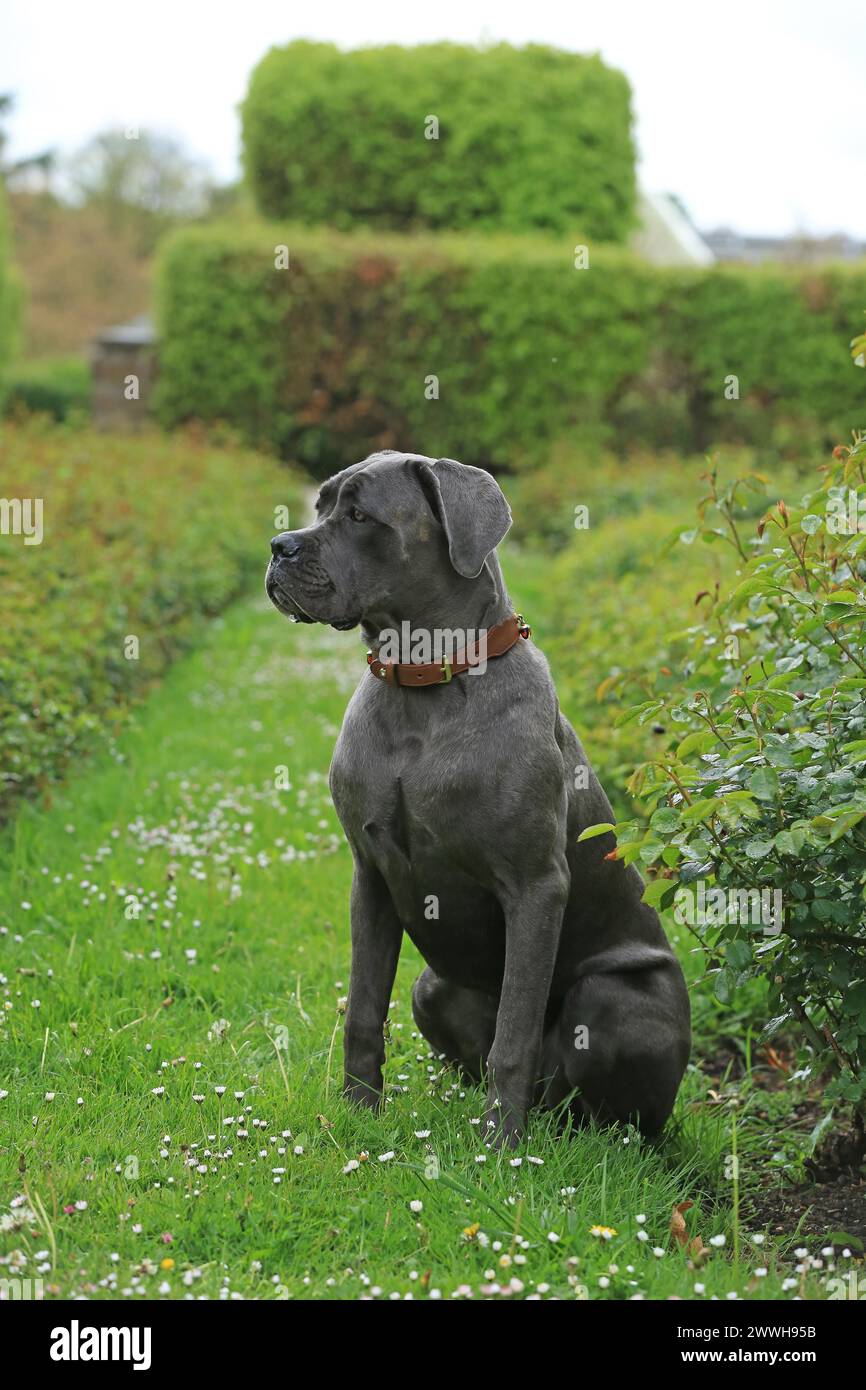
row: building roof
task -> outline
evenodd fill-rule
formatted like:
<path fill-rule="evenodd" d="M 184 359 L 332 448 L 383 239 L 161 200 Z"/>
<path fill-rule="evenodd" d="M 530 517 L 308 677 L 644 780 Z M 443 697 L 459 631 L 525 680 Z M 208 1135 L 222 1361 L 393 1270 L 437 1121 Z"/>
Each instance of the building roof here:
<path fill-rule="evenodd" d="M 670 194 L 656 194 L 640 189 L 638 196 L 639 229 L 632 236 L 630 246 L 633 251 L 651 263 L 662 265 L 708 265 L 714 263 L 716 257 L 701 235 L 692 224 L 677 201 Z"/>
<path fill-rule="evenodd" d="M 99 345 L 112 346 L 146 346 L 155 342 L 156 335 L 154 325 L 148 316 L 143 315 L 125 324 L 117 325 L 101 330 L 96 336 L 95 340 Z"/>

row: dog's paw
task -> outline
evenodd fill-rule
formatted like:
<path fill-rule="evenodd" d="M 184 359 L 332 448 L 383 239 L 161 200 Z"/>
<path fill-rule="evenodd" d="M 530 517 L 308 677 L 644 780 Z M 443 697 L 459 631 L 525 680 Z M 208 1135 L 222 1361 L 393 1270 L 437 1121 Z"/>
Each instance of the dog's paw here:
<path fill-rule="evenodd" d="M 383 1093 L 381 1089 L 353 1079 L 345 1081 L 342 1093 L 343 1097 L 348 1103 L 376 1111 L 382 1108 L 383 1100 Z"/>
<path fill-rule="evenodd" d="M 486 1147 L 495 1151 L 516 1149 L 522 1138 L 522 1125 L 517 1117 L 510 1111 L 503 1111 L 502 1107 L 497 1105 L 488 1107 L 482 1120 L 482 1136 Z"/>

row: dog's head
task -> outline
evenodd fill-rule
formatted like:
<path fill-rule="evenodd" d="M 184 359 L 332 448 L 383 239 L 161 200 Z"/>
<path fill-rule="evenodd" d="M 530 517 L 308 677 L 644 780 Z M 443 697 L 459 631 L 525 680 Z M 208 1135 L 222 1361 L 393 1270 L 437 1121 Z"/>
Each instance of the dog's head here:
<path fill-rule="evenodd" d="M 266 575 L 266 591 L 276 607 L 294 621 L 327 623 L 341 630 L 400 611 L 410 617 L 431 594 L 441 598 L 449 583 L 458 584 L 477 578 L 511 524 L 510 509 L 497 483 L 488 472 L 451 460 L 387 451 L 344 469 L 322 485 L 316 503 L 316 521 L 306 529 L 278 534 L 271 542 L 272 556 Z"/>

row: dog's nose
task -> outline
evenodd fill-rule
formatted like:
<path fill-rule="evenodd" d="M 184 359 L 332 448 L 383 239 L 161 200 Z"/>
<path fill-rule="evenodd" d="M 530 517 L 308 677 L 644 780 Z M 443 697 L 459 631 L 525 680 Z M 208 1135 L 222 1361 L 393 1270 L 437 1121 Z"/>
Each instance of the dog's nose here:
<path fill-rule="evenodd" d="M 282 559 L 293 560 L 300 549 L 300 541 L 291 533 L 286 532 L 274 537 L 271 542 L 271 548 L 274 559 Z"/>

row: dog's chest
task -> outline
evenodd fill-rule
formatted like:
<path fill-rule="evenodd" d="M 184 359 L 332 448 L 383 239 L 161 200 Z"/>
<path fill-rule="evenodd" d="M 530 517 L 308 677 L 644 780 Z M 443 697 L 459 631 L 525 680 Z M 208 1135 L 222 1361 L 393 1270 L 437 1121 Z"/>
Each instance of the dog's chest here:
<path fill-rule="evenodd" d="M 424 741 L 401 740 L 399 747 L 379 743 L 374 736 L 362 744 L 340 738 L 332 765 L 331 779 L 334 804 L 355 854 L 381 874 L 399 919 L 425 960 L 440 974 L 469 985 L 483 985 L 495 991 L 501 976 L 503 944 L 501 910 L 485 879 L 485 858 L 477 837 L 477 826 L 466 800 L 457 764 Z"/>
<path fill-rule="evenodd" d="M 335 807 L 350 843 L 361 857 L 376 864 L 397 897 L 405 898 L 411 881 L 430 891 L 430 877 L 462 876 L 472 861 L 477 821 L 470 769 L 472 764 L 459 742 L 438 733 L 435 719 L 426 728 L 386 724 L 359 716 L 351 706 L 337 744 L 331 768 L 331 786 Z"/>
<path fill-rule="evenodd" d="M 336 809 L 349 840 L 361 847 L 373 826 L 387 832 L 407 856 L 425 844 L 448 839 L 458 792 L 457 782 L 449 770 L 450 758 L 437 752 L 428 739 L 410 732 L 385 738 L 370 730 L 361 740 L 341 735 L 331 767 L 331 786 Z"/>

